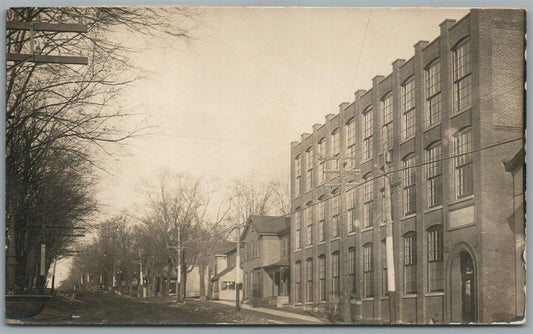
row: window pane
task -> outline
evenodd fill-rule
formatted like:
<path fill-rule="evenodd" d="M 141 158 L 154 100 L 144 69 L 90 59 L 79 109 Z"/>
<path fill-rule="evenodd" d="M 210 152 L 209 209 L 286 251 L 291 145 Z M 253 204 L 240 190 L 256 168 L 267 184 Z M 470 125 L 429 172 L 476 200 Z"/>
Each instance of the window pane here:
<path fill-rule="evenodd" d="M 416 251 L 416 235 L 410 235 L 405 237 L 404 238 L 404 273 L 405 293 L 416 293 L 416 266 L 417 262 Z"/>

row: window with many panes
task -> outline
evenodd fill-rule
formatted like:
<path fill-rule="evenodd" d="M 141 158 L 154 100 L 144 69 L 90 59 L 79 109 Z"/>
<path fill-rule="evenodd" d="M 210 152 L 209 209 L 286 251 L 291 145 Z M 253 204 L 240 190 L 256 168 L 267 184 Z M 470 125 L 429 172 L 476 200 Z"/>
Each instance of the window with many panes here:
<path fill-rule="evenodd" d="M 309 302 L 313 301 L 313 262 L 312 258 L 308 258 L 306 261 L 306 276 L 307 280 L 306 285 L 307 285 L 306 294 L 306 301 Z"/>
<path fill-rule="evenodd" d="M 336 251 L 332 253 L 332 291 L 334 295 L 338 296 L 340 293 L 340 278 L 339 257 L 339 253 L 340 252 Z"/>
<path fill-rule="evenodd" d="M 363 156 L 363 160 L 372 158 L 373 150 L 373 116 L 372 109 L 368 108 L 363 114 L 363 146 L 362 150 Z"/>
<path fill-rule="evenodd" d="M 363 290 L 365 298 L 370 298 L 374 296 L 374 290 L 373 267 L 373 247 L 372 243 L 364 244 L 363 251 L 363 265 L 364 273 L 363 286 L 364 284 Z"/>
<path fill-rule="evenodd" d="M 384 152 L 392 150 L 393 144 L 393 96 L 391 92 L 382 99 L 381 104 L 382 126 L 382 147 Z"/>
<path fill-rule="evenodd" d="M 386 257 L 386 239 L 381 240 L 381 257 L 382 277 L 382 295 L 386 297 L 388 290 L 388 275 Z"/>
<path fill-rule="evenodd" d="M 317 176 L 318 180 L 318 184 L 322 184 L 325 180 L 325 161 L 321 159 L 326 158 L 326 143 L 325 138 L 322 138 L 318 143 L 318 155 L 320 159 L 318 163 L 318 171 Z"/>
<path fill-rule="evenodd" d="M 331 160 L 329 160 L 328 165 L 329 166 L 328 170 L 333 171 L 338 171 L 339 169 L 340 147 L 340 132 L 339 128 L 337 128 L 331 132 L 331 144 L 330 146 Z M 327 177 L 327 179 L 332 179 L 334 178 L 336 174 L 334 173 L 330 173 Z"/>
<path fill-rule="evenodd" d="M 297 209 L 297 210 L 295 213 L 295 249 L 300 249 L 301 247 L 301 227 L 302 211 Z"/>
<path fill-rule="evenodd" d="M 430 127 L 436 124 L 440 123 L 441 117 L 441 104 L 440 71 L 440 61 L 436 60 L 430 64 L 425 73 L 425 81 L 426 103 L 426 127 Z"/>
<path fill-rule="evenodd" d="M 319 199 L 320 201 L 317 206 L 318 228 L 318 242 L 323 242 L 325 239 L 325 202 L 323 199 Z"/>
<path fill-rule="evenodd" d="M 296 261 L 295 266 L 295 273 L 294 271 L 295 277 L 295 300 L 298 304 L 302 302 L 301 289 L 301 263 L 300 261 Z"/>
<path fill-rule="evenodd" d="M 346 193 L 346 197 L 347 219 L 347 225 L 346 223 L 347 231 L 348 233 L 352 233 L 355 232 L 356 226 L 356 188 L 351 188 L 353 189 L 349 189 Z"/>
<path fill-rule="evenodd" d="M 320 301 L 325 301 L 326 299 L 326 258 L 324 254 L 322 254 L 318 257 L 319 263 L 319 297 Z"/>
<path fill-rule="evenodd" d="M 417 289 L 416 273 L 417 269 L 416 238 L 416 234 L 413 232 L 405 235 L 404 238 L 404 285 L 406 294 L 411 294 L 416 293 Z"/>
<path fill-rule="evenodd" d="M 428 230 L 428 283 L 430 292 L 436 292 L 444 290 L 444 271 L 443 264 L 444 266 L 443 255 L 443 247 L 442 226 L 437 226 L 429 228 Z"/>
<path fill-rule="evenodd" d="M 471 43 L 469 39 L 459 44 L 455 49 L 453 53 L 453 59 L 454 71 L 453 75 L 454 83 L 454 97 L 455 113 L 471 106 L 472 99 L 471 58 Z"/>
<path fill-rule="evenodd" d="M 441 142 L 436 142 L 426 149 L 426 176 L 427 180 L 426 185 L 426 200 L 428 208 L 431 208 L 442 204 L 442 162 L 440 161 L 441 157 Z"/>
<path fill-rule="evenodd" d="M 349 256 L 349 268 L 350 284 L 351 294 L 355 296 L 356 290 L 356 252 L 355 247 L 350 247 L 348 252 Z"/>
<path fill-rule="evenodd" d="M 414 166 L 415 164 L 415 156 L 416 155 L 412 154 L 403 159 L 403 182 L 404 204 L 404 215 L 412 214 L 416 212 L 416 175 Z"/>
<path fill-rule="evenodd" d="M 281 254 L 282 258 L 284 258 L 288 257 L 289 243 L 289 239 L 286 237 L 285 237 L 281 239 L 282 250 Z"/>
<path fill-rule="evenodd" d="M 306 174 L 306 190 L 308 190 L 312 189 L 313 185 L 313 151 L 312 147 L 310 147 L 306 150 L 305 154 Z"/>
<path fill-rule="evenodd" d="M 331 238 L 335 238 L 339 236 L 339 229 L 340 219 L 339 214 L 340 214 L 339 210 L 340 196 L 338 192 L 335 192 L 329 202 L 330 202 L 330 208 L 331 220 Z"/>
<path fill-rule="evenodd" d="M 355 144 L 356 140 L 355 133 L 355 119 L 353 118 L 346 123 L 346 154 L 347 158 L 346 163 L 346 167 L 351 168 L 355 166 L 355 160 L 353 159 L 355 156 Z"/>
<path fill-rule="evenodd" d="M 363 181 L 363 228 L 367 228 L 373 226 L 373 218 L 372 214 L 373 204 L 373 183 L 372 174 L 369 173 L 364 176 Z"/>
<path fill-rule="evenodd" d="M 402 140 L 409 138 L 413 136 L 415 131 L 415 82 L 413 77 L 407 81 L 402 87 L 402 127 L 401 131 L 402 135 Z"/>
<path fill-rule="evenodd" d="M 302 194 L 301 193 L 301 157 L 299 154 L 295 159 L 295 191 L 296 195 Z"/>
<path fill-rule="evenodd" d="M 313 224 L 312 213 L 312 209 L 313 208 L 309 207 L 305 209 L 305 213 L 306 233 L 306 244 L 308 245 L 312 245 L 313 243 Z"/>
<path fill-rule="evenodd" d="M 454 136 L 455 176 L 455 181 L 456 197 L 459 198 L 473 194 L 473 180 L 472 149 L 472 141 L 471 128 L 468 128 L 461 131 Z"/>

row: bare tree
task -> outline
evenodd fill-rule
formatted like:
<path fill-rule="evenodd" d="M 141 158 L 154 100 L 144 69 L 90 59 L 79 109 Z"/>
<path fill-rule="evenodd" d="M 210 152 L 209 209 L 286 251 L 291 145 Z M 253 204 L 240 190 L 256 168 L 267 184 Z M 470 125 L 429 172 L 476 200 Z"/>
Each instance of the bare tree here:
<path fill-rule="evenodd" d="M 37 258 L 40 243 L 46 243 L 47 249 L 60 250 L 72 241 L 47 232 L 46 226 L 57 225 L 64 229 L 81 225 L 95 206 L 90 189 L 94 181 L 91 177 L 92 168 L 98 164 L 95 153 L 100 150 L 109 154 L 107 143 L 118 143 L 138 133 L 138 128 L 122 129 L 117 121 L 132 113 L 115 107 L 112 102 L 120 93 L 122 88 L 136 77 L 123 75 L 131 65 L 129 58 L 131 49 L 115 38 L 118 32 L 138 36 L 164 35 L 179 39 L 188 39 L 194 26 L 194 12 L 187 8 L 159 8 L 151 9 L 135 7 L 48 7 L 44 8 L 9 8 L 6 19 L 11 22 L 75 23 L 88 25 L 88 32 L 83 34 L 35 31 L 31 37 L 27 30 L 9 30 L 6 35 L 6 52 L 20 54 L 65 55 L 86 55 L 89 59 L 89 66 L 57 64 L 39 64 L 29 61 L 8 63 L 6 83 L 6 200 L 7 275 L 6 286 L 9 294 L 31 289 L 35 280 L 37 263 L 29 260 Z M 47 258 L 46 270 L 52 259 Z M 58 206 L 57 199 L 64 200 Z"/>

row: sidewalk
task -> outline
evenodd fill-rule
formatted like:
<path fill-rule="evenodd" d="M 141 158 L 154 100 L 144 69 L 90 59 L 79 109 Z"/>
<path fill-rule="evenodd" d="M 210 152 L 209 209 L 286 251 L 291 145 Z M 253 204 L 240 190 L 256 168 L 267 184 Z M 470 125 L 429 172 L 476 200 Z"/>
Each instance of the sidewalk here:
<path fill-rule="evenodd" d="M 280 311 L 267 308 L 259 307 L 253 307 L 246 304 L 242 304 L 240 309 L 243 309 L 262 313 L 266 313 L 272 315 L 285 318 L 289 318 L 303 321 L 301 324 L 331 324 L 326 320 L 317 318 L 303 315 L 286 311 Z M 216 300 L 212 300 L 211 302 L 235 307 L 235 302 L 231 301 Z"/>

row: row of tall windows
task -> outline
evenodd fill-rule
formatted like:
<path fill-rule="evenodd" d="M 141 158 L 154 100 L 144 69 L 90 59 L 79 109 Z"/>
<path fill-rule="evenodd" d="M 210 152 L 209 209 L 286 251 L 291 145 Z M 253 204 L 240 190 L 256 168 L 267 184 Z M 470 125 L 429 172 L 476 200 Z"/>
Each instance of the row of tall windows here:
<path fill-rule="evenodd" d="M 453 52 L 453 58 L 454 112 L 459 112 L 471 106 L 471 53 L 470 40 L 466 40 L 458 45 Z M 441 119 L 441 71 L 440 60 L 438 59 L 428 65 L 424 74 L 426 107 L 426 127 L 430 127 L 440 123 Z M 415 81 L 413 76 L 404 82 L 401 87 L 401 110 L 402 116 L 401 139 L 405 140 L 414 136 L 415 128 Z M 380 102 L 381 108 L 382 142 L 383 147 L 388 150 L 392 149 L 393 126 L 392 109 L 392 94 L 388 93 Z M 372 155 L 372 110 L 370 106 L 363 113 L 363 159 L 370 159 Z"/>
<path fill-rule="evenodd" d="M 444 290 L 443 246 L 442 225 L 436 225 L 427 230 L 428 273 L 427 284 L 429 292 L 439 292 Z M 408 294 L 417 294 L 417 237 L 415 232 L 409 232 L 403 236 L 403 293 Z M 295 279 L 296 289 L 295 294 L 296 302 L 302 302 L 302 298 L 305 294 L 305 302 L 314 301 L 314 281 L 313 258 L 307 258 L 304 269 L 300 260 L 295 262 Z M 368 243 L 363 246 L 362 268 L 363 272 L 363 298 L 371 298 L 375 296 L 374 273 L 374 252 L 373 243 Z M 340 253 L 336 251 L 331 254 L 331 291 L 335 296 L 340 294 Z M 357 260 L 355 247 L 349 247 L 348 252 L 348 262 L 349 288 L 352 295 L 356 293 L 357 283 Z M 322 253 L 318 258 L 318 296 L 320 302 L 326 300 L 326 256 Z M 388 288 L 388 275 L 386 259 L 386 242 L 384 238 L 381 243 L 381 253 L 380 260 L 382 273 L 381 278 L 381 295 L 386 295 Z M 302 293 L 301 270 L 305 269 L 305 293 Z"/>
<path fill-rule="evenodd" d="M 472 135 L 470 127 L 460 130 L 454 137 L 453 160 L 456 198 L 461 198 L 473 194 Z M 441 151 L 442 146 L 440 141 L 432 144 L 425 150 L 425 163 L 424 167 L 426 184 L 426 207 L 431 208 L 441 205 L 443 196 L 442 159 Z M 402 160 L 403 200 L 404 214 L 407 215 L 416 213 L 416 161 L 413 153 Z M 374 196 L 372 174 L 369 173 L 363 177 L 362 192 L 363 207 L 362 218 L 363 228 L 368 228 L 374 225 L 372 216 Z M 348 233 L 354 232 L 356 223 L 356 188 L 346 191 L 347 229 Z M 340 228 L 339 196 L 337 195 L 330 200 L 330 231 L 332 239 L 339 236 Z M 318 233 L 318 242 L 324 241 L 326 224 L 325 215 L 325 204 L 322 200 L 317 206 L 317 218 L 319 222 Z M 312 209 L 308 208 L 305 212 L 307 241 L 307 245 L 313 244 Z M 299 222 L 302 213 L 296 213 L 296 231 L 301 228 Z M 300 245 L 298 234 L 295 245 Z"/>
<path fill-rule="evenodd" d="M 295 279 L 295 299 L 297 303 L 302 303 L 302 296 L 305 295 L 305 301 L 311 303 L 314 299 L 314 273 L 313 258 L 307 258 L 305 262 L 305 294 L 302 291 L 302 281 L 301 279 L 302 261 L 295 261 L 295 271 L 294 275 Z M 336 251 L 331 254 L 331 290 L 334 295 L 340 295 L 340 269 L 339 265 L 340 257 L 339 252 Z M 318 258 L 318 295 L 319 301 L 326 301 L 326 256 L 322 253 Z M 355 275 L 355 266 L 353 269 Z"/>

